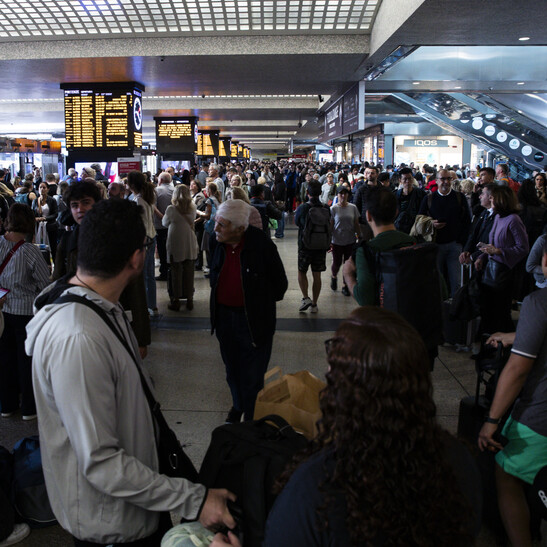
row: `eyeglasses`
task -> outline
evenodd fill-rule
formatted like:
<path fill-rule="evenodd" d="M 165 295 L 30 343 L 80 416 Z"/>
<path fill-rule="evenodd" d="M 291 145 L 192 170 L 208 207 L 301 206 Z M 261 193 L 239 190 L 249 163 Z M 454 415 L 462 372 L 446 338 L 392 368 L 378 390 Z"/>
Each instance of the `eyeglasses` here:
<path fill-rule="evenodd" d="M 143 249 L 147 251 L 148 250 L 152 247 L 154 243 L 154 239 L 149 237 L 150 236 L 146 236 L 145 239 L 143 246 Z"/>
<path fill-rule="evenodd" d="M 336 338 L 330 338 L 324 341 L 324 342 L 326 354 L 329 355 L 330 352 L 334 343 L 339 339 Z"/>

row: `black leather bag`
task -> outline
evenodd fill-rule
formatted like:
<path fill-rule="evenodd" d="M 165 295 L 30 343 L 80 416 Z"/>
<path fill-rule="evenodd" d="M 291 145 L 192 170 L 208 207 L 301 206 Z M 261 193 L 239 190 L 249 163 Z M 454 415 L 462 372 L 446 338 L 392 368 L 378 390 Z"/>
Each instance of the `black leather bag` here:
<path fill-rule="evenodd" d="M 512 281 L 512 270 L 506 265 L 491 258 L 489 258 L 483 274 L 481 283 L 493 289 L 500 290 L 509 287 Z"/>

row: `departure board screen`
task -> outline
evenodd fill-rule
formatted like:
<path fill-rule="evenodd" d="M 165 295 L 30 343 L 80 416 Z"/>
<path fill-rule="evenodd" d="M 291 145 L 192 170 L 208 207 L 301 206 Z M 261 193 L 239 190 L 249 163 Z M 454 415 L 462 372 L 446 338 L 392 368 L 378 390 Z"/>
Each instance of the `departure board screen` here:
<path fill-rule="evenodd" d="M 66 146 L 67 150 L 88 149 L 134 149 L 142 147 L 142 89 L 132 84 L 115 84 L 60 84 L 64 91 L 65 127 Z"/>
<path fill-rule="evenodd" d="M 238 144 L 237 149 L 237 157 L 240 158 L 244 158 L 244 146 Z"/>
<path fill-rule="evenodd" d="M 197 128 L 197 117 L 173 117 L 171 118 L 155 118 L 156 126 L 156 149 L 159 154 L 191 154 L 195 153 L 198 139 Z"/>
<path fill-rule="evenodd" d="M 200 133 L 198 133 L 197 154 L 199 156 L 219 157 L 219 131 L 203 131 Z"/>
<path fill-rule="evenodd" d="M 225 158 L 230 158 L 231 156 L 231 139 L 229 136 L 228 138 L 224 137 L 225 138 L 220 138 L 219 147 L 219 156 Z"/>
<path fill-rule="evenodd" d="M 238 144 L 233 142 L 231 144 L 231 157 L 234 158 L 238 158 Z"/>

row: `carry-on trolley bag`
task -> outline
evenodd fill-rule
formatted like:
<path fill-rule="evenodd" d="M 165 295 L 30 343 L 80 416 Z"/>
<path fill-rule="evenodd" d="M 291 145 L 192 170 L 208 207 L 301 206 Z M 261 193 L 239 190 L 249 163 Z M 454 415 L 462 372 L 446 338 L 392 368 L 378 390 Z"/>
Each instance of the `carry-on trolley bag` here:
<path fill-rule="evenodd" d="M 458 290 L 452 298 L 443 302 L 443 336 L 444 342 L 455 346 L 456 351 L 470 351 L 478 329 L 479 320 L 478 291 L 478 284 L 471 272 L 472 266 L 464 264 L 461 267 L 460 280 L 461 284 Z"/>

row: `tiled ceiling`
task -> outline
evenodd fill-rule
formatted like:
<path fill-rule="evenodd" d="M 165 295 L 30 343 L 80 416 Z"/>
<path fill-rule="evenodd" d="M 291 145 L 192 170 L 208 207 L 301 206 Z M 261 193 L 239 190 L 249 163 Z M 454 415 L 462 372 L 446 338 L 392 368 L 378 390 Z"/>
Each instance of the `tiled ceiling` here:
<path fill-rule="evenodd" d="M 325 32 L 347 34 L 370 33 L 381 0 L 276 0 L 266 1 L 244 0 L 66 0 L 0 0 L 0 41 L 39 39 L 89 38 L 94 36 L 107 37 L 118 37 L 126 34 L 149 36 L 156 33 L 177 34 L 190 36 L 205 33 L 229 35 L 240 33 L 291 33 L 305 32 L 309 34 Z"/>

